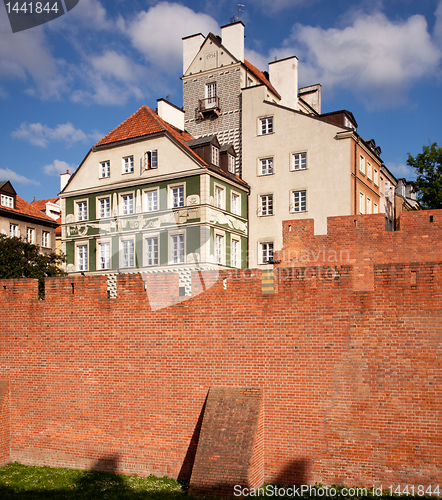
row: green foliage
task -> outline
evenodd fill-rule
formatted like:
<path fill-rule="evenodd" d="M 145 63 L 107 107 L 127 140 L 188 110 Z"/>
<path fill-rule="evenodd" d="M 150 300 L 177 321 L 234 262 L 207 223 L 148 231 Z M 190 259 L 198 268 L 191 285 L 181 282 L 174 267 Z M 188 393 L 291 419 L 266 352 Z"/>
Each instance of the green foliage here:
<path fill-rule="evenodd" d="M 408 157 L 407 164 L 412 167 L 417 175 L 416 181 L 414 183 L 414 189 L 417 193 L 418 199 L 423 209 L 442 209 L 442 146 L 438 146 L 436 142 L 428 146 L 423 146 L 423 152 L 414 157 L 408 152 Z"/>
<path fill-rule="evenodd" d="M 61 263 L 65 261 L 64 255 L 53 252 L 46 254 L 41 254 L 38 246 L 16 237 L 11 238 L 4 235 L 0 234 L 0 279 L 33 278 L 39 280 L 39 294 L 40 298 L 44 297 L 44 280 L 45 276 L 59 276 L 65 274 L 60 267 Z"/>

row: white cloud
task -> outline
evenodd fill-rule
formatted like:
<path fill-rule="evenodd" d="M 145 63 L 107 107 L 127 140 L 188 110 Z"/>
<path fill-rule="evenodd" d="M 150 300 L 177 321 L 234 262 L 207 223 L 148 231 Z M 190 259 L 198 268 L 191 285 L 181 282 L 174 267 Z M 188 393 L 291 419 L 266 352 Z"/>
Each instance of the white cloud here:
<path fill-rule="evenodd" d="M 342 29 L 326 29 L 296 24 L 293 28 L 291 37 L 284 42 L 282 50 L 292 49 L 293 54 L 301 54 L 300 76 L 303 80 L 302 85 L 318 81 L 323 85 L 338 86 L 362 93 L 367 99 L 383 105 L 387 104 L 394 105 L 399 103 L 405 96 L 408 89 L 420 78 L 434 75 L 441 58 L 441 51 L 432 41 L 425 18 L 419 15 L 412 16 L 408 20 L 400 22 L 391 22 L 382 12 L 371 15 L 360 14 L 353 20 L 353 24 Z"/>
<path fill-rule="evenodd" d="M 396 178 L 404 178 L 408 180 L 413 180 L 417 177 L 414 171 L 410 166 L 402 163 L 387 162 L 386 165 L 389 171 L 393 173 Z"/>
<path fill-rule="evenodd" d="M 95 31 L 108 30 L 114 28 L 114 23 L 108 18 L 106 10 L 98 0 L 81 0 L 76 6 L 65 15 L 58 18 L 55 22 L 53 20 L 48 27 L 52 30 L 60 31 L 63 30 L 75 31 L 81 28 L 89 28 Z"/>
<path fill-rule="evenodd" d="M 44 165 L 42 169 L 46 175 L 58 175 L 67 171 L 70 170 L 71 172 L 75 170 L 76 166 L 74 165 L 70 165 L 66 162 L 55 159 L 52 164 Z"/>
<path fill-rule="evenodd" d="M 25 140 L 36 146 L 47 147 L 50 141 L 63 141 L 70 145 L 76 142 L 86 142 L 91 139 L 95 139 L 97 132 L 95 131 L 88 135 L 80 129 L 77 129 L 69 122 L 57 125 L 54 129 L 40 123 L 31 123 L 23 122 L 18 129 L 12 132 L 11 137 Z"/>
<path fill-rule="evenodd" d="M 26 184 L 30 184 L 38 186 L 40 186 L 40 182 L 36 181 L 33 179 L 29 179 L 22 175 L 15 172 L 8 168 L 4 169 L 0 169 L 0 178 L 2 179 L 11 181 L 13 183 Z"/>
<path fill-rule="evenodd" d="M 150 8 L 147 12 L 143 11 L 131 22 L 126 25 L 120 20 L 120 25 L 131 39 L 133 46 L 143 54 L 148 61 L 160 67 L 162 71 L 173 72 L 181 71 L 182 65 L 182 37 L 201 32 L 205 36 L 210 32 L 217 32 L 219 28 L 217 21 L 207 14 L 197 13 L 189 8 L 177 3 L 161 2 Z"/>

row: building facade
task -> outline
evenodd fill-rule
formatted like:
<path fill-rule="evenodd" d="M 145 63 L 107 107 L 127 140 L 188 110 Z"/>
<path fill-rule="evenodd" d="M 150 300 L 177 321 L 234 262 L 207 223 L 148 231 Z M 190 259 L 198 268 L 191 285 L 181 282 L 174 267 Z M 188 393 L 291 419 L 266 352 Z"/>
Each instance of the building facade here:
<path fill-rule="evenodd" d="M 192 270 L 247 267 L 248 230 L 247 217 L 248 185 L 232 172 L 235 159 L 235 150 L 228 147 L 221 148 L 216 136 L 196 141 L 184 129 L 183 112 L 162 99 L 158 103 L 158 112 L 144 106 L 94 145 L 60 194 L 63 215 L 62 238 L 67 260 L 66 271 L 80 273 L 151 272 L 177 271 L 190 275 Z"/>
<path fill-rule="evenodd" d="M 30 243 L 38 245 L 43 253 L 50 253 L 56 250 L 56 237 L 55 232 L 57 224 L 52 218 L 46 215 L 18 196 L 10 181 L 2 181 L 0 184 L 0 233 L 12 237 L 17 237 L 25 239 Z"/>

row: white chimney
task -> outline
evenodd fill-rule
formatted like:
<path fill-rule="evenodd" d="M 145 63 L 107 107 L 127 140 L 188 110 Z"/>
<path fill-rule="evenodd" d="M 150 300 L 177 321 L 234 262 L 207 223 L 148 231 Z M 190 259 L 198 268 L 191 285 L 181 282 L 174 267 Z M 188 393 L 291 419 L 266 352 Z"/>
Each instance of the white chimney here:
<path fill-rule="evenodd" d="M 222 45 L 237 59 L 244 62 L 244 25 L 240 20 L 238 22 L 221 27 L 221 31 Z"/>
<path fill-rule="evenodd" d="M 190 65 L 197 54 L 201 46 L 205 39 L 201 33 L 189 36 L 183 38 L 183 74 L 185 74 Z"/>
<path fill-rule="evenodd" d="M 69 172 L 69 170 L 67 170 L 66 173 L 60 174 L 60 192 L 63 191 L 63 190 L 67 184 L 71 176 L 71 175 Z"/>
<path fill-rule="evenodd" d="M 298 109 L 298 59 L 295 55 L 291 57 L 269 63 L 269 76 L 270 82 L 279 94 L 280 94 L 281 98 L 280 104 L 296 110 Z"/>
<path fill-rule="evenodd" d="M 178 128 L 179 130 L 184 131 L 184 111 L 171 103 L 164 99 L 157 99 L 158 112 L 158 116 L 168 123 Z"/>

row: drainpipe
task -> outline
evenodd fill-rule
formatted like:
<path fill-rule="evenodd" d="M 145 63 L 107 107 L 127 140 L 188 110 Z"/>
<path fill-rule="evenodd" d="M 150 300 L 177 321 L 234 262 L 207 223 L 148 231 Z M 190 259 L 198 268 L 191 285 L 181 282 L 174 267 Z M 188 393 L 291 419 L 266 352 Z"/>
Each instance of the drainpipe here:
<path fill-rule="evenodd" d="M 357 197 L 357 146 L 359 143 L 359 137 L 357 137 L 357 141 L 355 143 L 354 164 L 354 174 L 355 178 L 354 195 L 354 214 L 356 215 L 358 214 L 357 207 L 358 200 Z"/>

